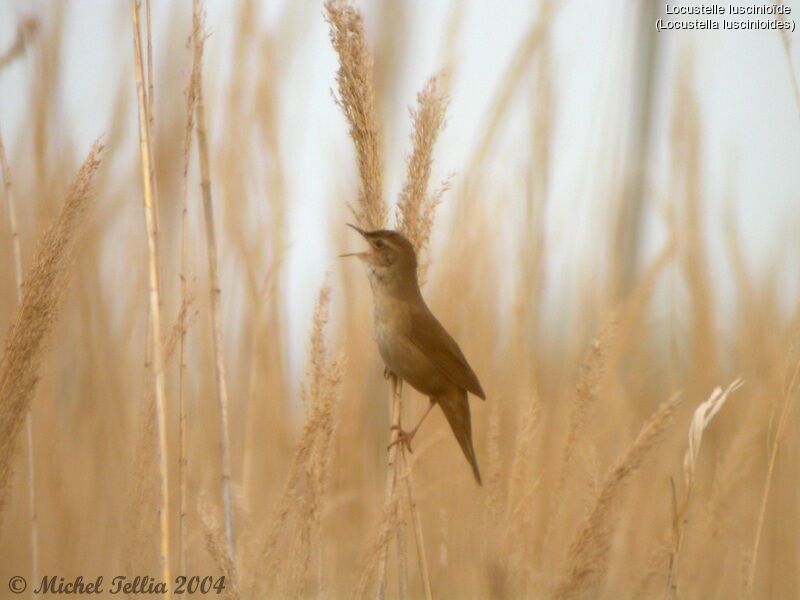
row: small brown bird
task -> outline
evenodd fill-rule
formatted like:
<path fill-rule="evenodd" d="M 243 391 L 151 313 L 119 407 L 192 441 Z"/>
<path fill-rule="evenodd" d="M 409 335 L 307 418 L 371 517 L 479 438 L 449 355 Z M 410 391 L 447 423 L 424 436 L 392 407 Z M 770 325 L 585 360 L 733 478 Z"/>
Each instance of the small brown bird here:
<path fill-rule="evenodd" d="M 374 333 L 379 351 L 390 372 L 430 398 L 430 405 L 416 426 L 409 433 L 400 429 L 398 440 L 409 448 L 412 439 L 435 404 L 441 407 L 462 450 L 470 464 L 477 482 L 482 484 L 472 440 L 468 391 L 485 401 L 485 395 L 478 379 L 457 344 L 428 308 L 421 294 L 418 282 L 416 253 L 410 241 L 398 232 L 390 230 L 365 231 L 353 225 L 347 224 L 364 237 L 370 247 L 368 251 L 341 255 L 358 257 L 366 266 L 374 300 Z"/>

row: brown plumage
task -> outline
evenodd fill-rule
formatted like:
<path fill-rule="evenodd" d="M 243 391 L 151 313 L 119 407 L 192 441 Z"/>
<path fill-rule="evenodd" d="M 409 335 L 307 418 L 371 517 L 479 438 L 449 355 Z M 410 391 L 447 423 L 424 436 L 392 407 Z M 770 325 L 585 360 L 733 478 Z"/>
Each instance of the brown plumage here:
<path fill-rule="evenodd" d="M 479 484 L 481 479 L 472 440 L 468 392 L 485 400 L 485 394 L 477 377 L 457 344 L 428 308 L 421 294 L 417 277 L 417 258 L 412 244 L 401 234 L 392 230 L 364 231 L 351 225 L 371 245 L 368 251 L 343 256 L 357 256 L 366 265 L 374 301 L 374 331 L 376 343 L 388 370 L 430 398 L 431 405 L 417 425 L 409 432 L 400 431 L 399 441 L 410 447 L 410 443 L 420 425 L 435 404 L 440 406 Z"/>

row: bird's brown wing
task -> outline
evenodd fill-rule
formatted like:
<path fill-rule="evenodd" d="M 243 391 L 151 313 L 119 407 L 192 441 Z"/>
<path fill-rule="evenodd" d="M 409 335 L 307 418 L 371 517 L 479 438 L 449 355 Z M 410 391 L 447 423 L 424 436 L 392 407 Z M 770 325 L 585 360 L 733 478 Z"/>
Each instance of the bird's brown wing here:
<path fill-rule="evenodd" d="M 425 305 L 411 312 L 411 326 L 409 336 L 412 343 L 451 381 L 458 386 L 485 400 L 485 394 L 476 375 L 468 363 L 458 345 Z"/>

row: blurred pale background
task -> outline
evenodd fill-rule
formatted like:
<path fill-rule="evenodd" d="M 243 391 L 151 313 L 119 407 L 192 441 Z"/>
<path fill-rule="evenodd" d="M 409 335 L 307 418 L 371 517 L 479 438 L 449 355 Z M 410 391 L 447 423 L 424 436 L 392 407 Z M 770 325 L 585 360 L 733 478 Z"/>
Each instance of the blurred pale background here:
<path fill-rule="evenodd" d="M 646 71 L 652 69 L 652 101 L 646 115 L 652 125 L 646 156 L 643 251 L 646 257 L 663 242 L 663 213 L 669 210 L 669 129 L 676 72 L 688 64 L 702 113 L 704 210 L 716 288 L 723 299 L 731 292 L 721 236 L 723 219 L 732 215 L 738 221 L 743 247 L 754 268 L 779 263 L 788 300 L 797 293 L 800 258 L 795 231 L 800 223 L 800 132 L 786 58 L 777 32 L 654 32 L 654 22 L 642 16 L 644 2 L 571 0 L 561 3 L 554 20 L 551 45 L 556 103 L 551 181 L 547 199 L 549 262 L 546 306 L 550 319 L 569 319 L 570 299 L 586 269 L 604 269 L 609 258 L 610 202 L 620 177 L 640 167 L 635 103 Z M 289 224 L 284 289 L 288 301 L 291 339 L 301 339 L 313 305 L 313 291 L 333 262 L 328 224 L 332 209 L 348 199 L 335 190 L 351 189 L 355 171 L 344 119 L 330 97 L 336 65 L 319 1 L 257 2 L 261 27 L 278 32 L 275 60 L 281 83 L 279 91 L 280 142 L 284 157 Z M 539 10 L 539 3 L 522 0 L 482 1 L 364 2 L 368 36 L 392 35 L 394 76 L 382 106 L 388 198 L 395 197 L 402 182 L 410 123 L 405 114 L 428 75 L 443 67 L 448 20 L 456 30 L 453 53 L 455 68 L 447 124 L 437 148 L 433 182 L 453 172 L 458 183 L 485 122 L 485 115 L 505 69 Z M 107 130 L 118 84 L 122 81 L 134 98 L 131 70 L 132 51 L 128 2 L 81 0 L 60 5 L 67 19 L 61 46 L 63 54 L 58 94 L 64 114 L 55 133 L 85 144 Z M 495 194 L 484 201 L 498 208 L 492 216 L 513 223 L 521 205 L 524 165 L 531 143 L 527 112 L 535 92 L 515 94 L 513 113 L 490 154 L 488 166 Z M 206 54 L 211 127 L 217 134 L 228 124 L 223 101 L 228 93 L 236 14 L 229 1 L 213 0 L 207 3 L 209 38 Z M 13 157 L 15 144 L 25 143 L 30 67 L 23 59 L 4 71 L 0 80 L 0 120 Z M 189 2 L 154 2 L 155 51 L 189 60 L 184 45 L 189 23 Z M 32 14 L 46 22 L 59 5 L 51 0 L 14 2 L 0 3 L 0 47 L 12 43 L 19 18 Z M 452 191 L 444 197 L 433 244 L 447 235 Z M 156 70 L 156 88 L 166 83 L 165 77 L 185 77 L 186 73 Z M 648 66 L 645 43 L 654 43 L 653 57 Z M 258 190 L 251 187 L 251 204 L 258 204 Z M 292 364 L 299 366 L 303 357 L 292 351 Z M 129 144 L 122 151 L 134 156 L 135 145 Z M 403 31 L 391 30 L 391 23 L 401 24 Z M 134 135 L 135 118 L 127 124 Z M 133 117 L 136 104 L 127 107 Z"/>
<path fill-rule="evenodd" d="M 375 54 L 375 90 L 386 158 L 385 197 L 392 204 L 404 182 L 411 124 L 407 113 L 429 76 L 449 65 L 448 121 L 435 149 L 431 187 L 453 174 L 435 221 L 426 298 L 468 356 L 490 399 L 472 402 L 476 450 L 487 485 L 477 489 L 438 410 L 427 422 L 414 455 L 418 498 L 436 597 L 545 597 L 560 572 L 566 582 L 583 563 L 571 548 L 596 510 L 602 558 L 596 598 L 663 597 L 668 565 L 679 554 L 678 585 L 687 598 L 795 598 L 800 587 L 800 514 L 798 510 L 799 413 L 790 409 L 800 396 L 797 335 L 800 328 L 800 112 L 791 69 L 800 63 L 795 34 L 788 36 L 789 55 L 776 31 L 656 33 L 654 20 L 665 5 L 649 1 L 363 1 L 366 37 Z M 359 180 L 345 119 L 331 95 L 338 66 L 320 0 L 208 1 L 204 80 L 220 258 L 222 321 L 231 410 L 229 432 L 242 582 L 263 580 L 278 591 L 305 565 L 299 588 L 348 598 L 381 523 L 389 418 L 381 362 L 371 341 L 369 286 L 360 268 L 335 257 L 360 245 L 345 224 Z M 155 449 L 144 369 L 148 286 L 129 2 L 104 0 L 0 0 L 0 53 L 12 45 L 21 19 L 38 18 L 39 30 L 26 52 L 0 70 L 0 122 L 14 178 L 24 267 L 93 139 L 105 133 L 109 153 L 96 177 L 97 197 L 77 249 L 73 277 L 33 405 L 33 441 L 42 573 L 157 572 Z M 220 424 L 213 376 L 205 242 L 195 156 L 189 173 L 189 269 L 195 294 L 187 338 L 187 565 L 202 574 L 222 571 L 203 541 L 201 498 L 220 509 Z M 154 152 L 159 208 L 165 332 L 179 313 L 180 200 L 191 2 L 154 0 Z M 333 293 L 326 359 L 341 352 L 348 358 L 340 381 L 316 387 L 342 400 L 329 410 L 331 461 L 297 493 L 316 502 L 318 527 L 298 543 L 293 529 L 309 525 L 299 501 L 283 520 L 273 511 L 286 499 L 304 414 L 301 396 L 314 303 L 327 271 Z M 33 570 L 25 456 L 20 450 L 0 545 L 0 581 Z M 691 415 L 717 385 L 726 386 L 741 375 L 745 381 L 704 434 L 690 505 L 682 471 Z M 178 369 L 174 357 L 166 375 L 170 510 L 178 511 Z M 0 209 L 0 333 L 17 313 L 8 218 Z M 684 545 L 675 552 L 670 480 L 688 507 Z M 289 523 L 270 548 L 283 570 L 267 568 L 256 546 Z M 644 464 L 635 444 L 638 431 L 663 433 Z M 654 411 L 680 389 L 685 403 L 672 415 Z M 407 390 L 407 413 L 420 413 L 425 400 Z M 420 577 L 411 567 L 411 596 L 421 597 Z"/>

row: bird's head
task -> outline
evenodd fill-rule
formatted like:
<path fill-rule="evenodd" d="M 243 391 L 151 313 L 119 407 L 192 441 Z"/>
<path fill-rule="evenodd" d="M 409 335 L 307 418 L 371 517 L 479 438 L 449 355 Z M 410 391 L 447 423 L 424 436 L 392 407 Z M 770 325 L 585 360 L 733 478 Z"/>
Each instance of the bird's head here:
<path fill-rule="evenodd" d="M 369 244 L 368 250 L 362 252 L 343 254 L 341 257 L 354 256 L 360 259 L 367 267 L 371 280 L 390 285 L 408 283 L 410 278 L 416 285 L 417 258 L 413 245 L 404 235 L 392 230 L 365 231 L 354 225 L 347 225 L 359 233 Z"/>

